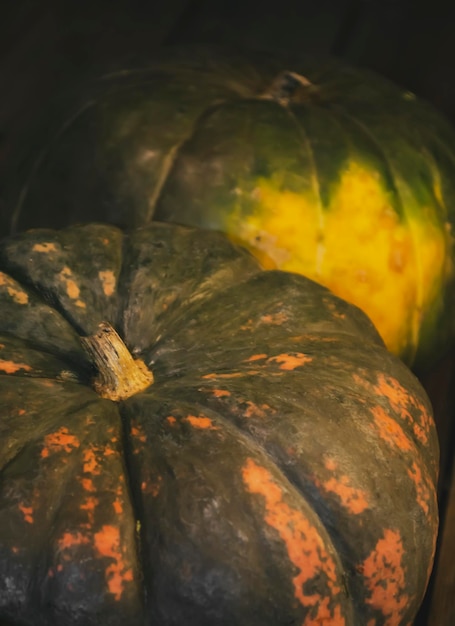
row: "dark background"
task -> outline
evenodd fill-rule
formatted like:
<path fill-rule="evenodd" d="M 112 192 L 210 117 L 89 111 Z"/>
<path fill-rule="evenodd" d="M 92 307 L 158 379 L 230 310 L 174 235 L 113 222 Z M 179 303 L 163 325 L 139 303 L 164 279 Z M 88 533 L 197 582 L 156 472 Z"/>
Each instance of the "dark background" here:
<path fill-rule="evenodd" d="M 198 0 L 95 0 L 91 2 L 67 0 L 3 0 L 0 9 L 0 181 L 6 177 L 14 162 L 12 156 L 17 146 L 26 146 L 29 129 L 37 115 L 55 94 L 80 80 L 89 73 L 108 66 L 113 60 L 126 61 L 136 54 L 152 56 L 159 46 L 186 43 L 214 43 L 258 48 L 270 55 L 274 49 L 335 55 L 355 64 L 373 69 L 430 102 L 455 123 L 455 3 L 438 0 L 423 3 L 410 0 Z M 453 473 L 454 422 L 455 404 L 450 391 L 455 379 L 455 358 L 450 355 L 437 369 L 423 381 L 432 399 L 441 442 L 441 479 L 439 489 L 442 518 L 438 556 L 427 596 L 415 626 L 455 626 L 455 481 L 451 480 Z M 0 219 L 8 213 L 0 190 Z"/>

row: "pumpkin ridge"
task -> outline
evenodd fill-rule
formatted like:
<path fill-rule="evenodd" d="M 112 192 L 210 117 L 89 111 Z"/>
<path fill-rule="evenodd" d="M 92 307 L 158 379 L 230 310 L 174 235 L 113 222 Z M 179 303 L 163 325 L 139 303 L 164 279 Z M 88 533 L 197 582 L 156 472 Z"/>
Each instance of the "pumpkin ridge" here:
<path fill-rule="evenodd" d="M 212 407 L 200 401 L 196 395 L 194 401 L 185 400 L 172 402 L 166 399 L 170 397 L 165 384 L 161 389 L 157 383 L 156 393 L 146 392 L 143 397 L 154 395 L 154 402 L 159 403 L 162 397 L 169 406 L 160 410 L 162 416 L 169 412 L 174 416 L 172 421 L 160 418 L 163 423 L 167 421 L 171 426 L 171 430 L 177 428 L 187 421 L 184 415 L 204 415 L 204 419 L 209 419 L 213 424 L 212 428 L 200 428 L 194 423 L 189 427 L 193 433 L 200 432 L 204 436 L 212 432 L 214 437 L 222 441 L 226 439 L 234 439 L 241 445 L 242 451 L 241 457 L 247 460 L 253 458 L 263 466 L 272 467 L 275 480 L 279 480 L 280 487 L 284 494 L 299 494 L 304 504 L 304 509 L 325 540 L 320 547 L 321 551 L 327 546 L 336 564 L 338 570 L 341 566 L 337 554 L 333 552 L 334 543 L 330 534 L 326 532 L 323 523 L 317 514 L 312 509 L 304 494 L 291 482 L 280 466 L 276 466 L 276 459 L 271 456 L 268 451 L 261 449 L 261 441 L 251 437 L 249 433 L 239 430 L 235 423 Z M 132 428 L 129 416 L 131 407 L 142 401 L 140 397 L 133 398 L 120 405 L 127 431 Z M 180 487 L 171 459 L 161 459 L 161 472 L 169 472 L 175 477 L 176 483 L 173 487 L 173 494 L 185 486 Z M 144 511 L 141 499 L 145 502 L 144 495 L 136 485 L 134 498 L 139 516 Z M 179 523 L 183 537 L 196 530 L 191 522 L 180 519 Z M 153 554 L 143 555 L 143 562 L 144 572 L 153 572 Z M 345 593 L 344 586 L 340 585 L 339 594 L 344 596 L 344 600 L 349 607 L 345 609 L 347 613 L 352 610 L 352 597 Z M 226 479 L 230 484 L 233 480 L 238 481 L 242 472 L 242 467 L 239 459 L 237 471 L 238 476 L 230 474 Z M 239 500 L 230 499 L 232 506 L 244 506 L 243 502 L 244 492 L 239 491 Z M 134 468 L 134 458 L 137 454 L 131 446 L 132 440 L 130 436 L 128 463 L 132 462 Z M 147 516 L 142 516 L 145 522 L 141 527 L 141 533 L 147 534 Z M 289 572 L 289 580 L 285 580 L 292 590 L 292 580 L 296 578 Z M 208 466 L 210 461 L 204 460 L 204 454 L 201 460 L 203 467 Z M 254 532 L 262 532 L 259 525 Z M 144 547 L 148 544 L 144 536 Z M 283 549 L 287 543 L 283 540 Z M 159 494 L 153 493 L 154 498 Z M 256 516 L 254 522 L 258 524 Z M 344 570 L 340 570 L 341 577 Z M 313 607 L 311 601 L 308 606 Z M 154 580 L 152 576 L 148 580 Z"/>
<path fill-rule="evenodd" d="M 311 164 L 311 169 L 312 173 L 311 177 L 313 190 L 317 199 L 317 208 L 319 220 L 319 225 L 318 240 L 316 252 L 315 267 L 317 276 L 321 273 L 325 250 L 324 235 L 325 237 L 325 215 L 320 184 L 314 152 L 310 139 L 290 107 L 284 107 L 288 115 L 292 120 L 302 139 L 302 146 L 308 157 Z"/>
<path fill-rule="evenodd" d="M 149 224 L 153 219 L 154 215 L 160 211 L 159 205 L 162 197 L 166 195 L 166 187 L 172 177 L 172 173 L 178 161 L 180 151 L 197 136 L 198 128 L 202 123 L 225 105 L 229 103 L 229 100 L 225 99 L 212 103 L 206 106 L 197 116 L 192 122 L 190 132 L 169 150 L 167 159 L 169 159 L 167 163 L 163 168 L 162 174 L 160 174 L 158 186 L 154 191 L 148 212 L 145 218 L 145 224 Z"/>
<path fill-rule="evenodd" d="M 419 343 L 420 327 L 420 319 L 423 301 L 423 286 L 421 261 L 416 240 L 415 233 L 412 238 L 413 246 L 413 257 L 417 267 L 416 269 L 417 279 L 414 283 L 416 287 L 416 292 L 414 305 L 412 309 L 411 339 L 407 353 L 402 357 L 412 363 L 414 361 L 417 351 Z M 413 232 L 412 224 L 405 210 L 406 205 L 403 200 L 399 187 L 394 181 L 393 174 L 395 168 L 380 142 L 375 136 L 371 129 L 365 126 L 363 122 L 357 118 L 348 114 L 344 108 L 342 114 L 355 126 L 359 127 L 364 135 L 370 139 L 377 147 L 384 163 L 391 175 L 387 177 L 387 183 L 393 189 L 394 206 L 397 210 L 398 215 L 401 220 L 405 219 L 407 225 L 411 228 L 411 232 Z"/>

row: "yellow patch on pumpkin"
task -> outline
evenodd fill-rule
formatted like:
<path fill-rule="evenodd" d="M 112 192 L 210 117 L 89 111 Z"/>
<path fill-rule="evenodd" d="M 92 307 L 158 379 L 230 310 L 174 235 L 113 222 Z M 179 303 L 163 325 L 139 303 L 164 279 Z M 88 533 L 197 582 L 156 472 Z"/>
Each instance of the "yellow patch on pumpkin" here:
<path fill-rule="evenodd" d="M 277 268 L 302 274 L 330 288 L 335 294 L 356 305 L 369 315 L 389 349 L 398 355 L 417 347 L 423 313 L 430 308 L 449 271 L 446 264 L 450 244 L 448 234 L 433 218 L 434 207 L 420 206 L 408 190 L 402 189 L 406 206 L 406 216 L 403 220 L 398 216 L 393 205 L 393 199 L 384 188 L 384 182 L 376 171 L 351 160 L 333 191 L 327 207 L 323 207 L 315 189 L 309 188 L 298 192 L 280 188 L 274 180 L 258 179 L 255 185 L 255 209 L 250 213 L 235 211 L 227 217 L 223 228 L 232 237 L 247 245 L 266 269 Z"/>

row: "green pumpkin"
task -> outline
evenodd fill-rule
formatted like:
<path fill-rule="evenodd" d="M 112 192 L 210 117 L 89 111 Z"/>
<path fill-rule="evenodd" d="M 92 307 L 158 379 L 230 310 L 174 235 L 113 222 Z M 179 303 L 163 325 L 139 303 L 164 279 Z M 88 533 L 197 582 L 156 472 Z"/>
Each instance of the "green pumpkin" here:
<path fill-rule="evenodd" d="M 154 218 L 224 231 L 251 249 L 265 266 L 303 273 L 364 310 L 370 316 L 390 350 L 418 369 L 426 367 L 439 357 L 453 339 L 455 314 L 453 298 L 454 257 L 452 232 L 455 196 L 455 133 L 441 116 L 413 95 L 370 73 L 330 61 L 219 53 L 214 50 L 183 49 L 165 52 L 160 60 L 103 76 L 81 94 L 78 103 L 50 142 L 47 126 L 39 157 L 28 170 L 19 200 L 17 190 L 9 195 L 9 203 L 15 206 L 15 224 L 21 228 L 36 225 L 60 226 L 77 221 L 103 219 L 124 226 L 138 226 Z"/>
<path fill-rule="evenodd" d="M 423 597 L 433 561 L 438 523 L 436 496 L 438 445 L 429 400 L 416 378 L 399 359 L 388 352 L 367 316 L 320 285 L 298 274 L 262 270 L 255 258 L 217 233 L 159 223 L 125 234 L 112 225 L 92 224 L 61 230 L 37 229 L 4 241 L 0 249 L 0 623 L 12 626 L 246 626 L 328 625 L 355 626 L 377 623 L 405 626 L 412 622 Z"/>

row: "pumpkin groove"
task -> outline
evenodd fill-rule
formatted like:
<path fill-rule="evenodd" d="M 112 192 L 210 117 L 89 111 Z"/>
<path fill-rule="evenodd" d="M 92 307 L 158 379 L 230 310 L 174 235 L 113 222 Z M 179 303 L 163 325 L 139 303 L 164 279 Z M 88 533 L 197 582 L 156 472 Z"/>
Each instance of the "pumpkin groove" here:
<path fill-rule="evenodd" d="M 0 251 L 0 359 L 11 364 L 0 373 L 0 619 L 16 626 L 155 624 L 162 626 L 256 625 L 359 626 L 374 622 L 404 626 L 412 621 L 423 597 L 433 559 L 438 520 L 436 493 L 438 446 L 429 401 L 415 376 L 387 350 L 369 319 L 359 310 L 303 276 L 276 270 L 264 272 L 253 256 L 218 233 L 157 223 L 125 234 L 112 225 L 92 224 L 60 230 L 37 229 L 3 240 Z M 116 329 L 134 361 L 142 361 L 155 378 L 139 391 L 115 401 L 100 396 L 94 363 L 82 344 L 99 331 L 100 322 Z"/>

